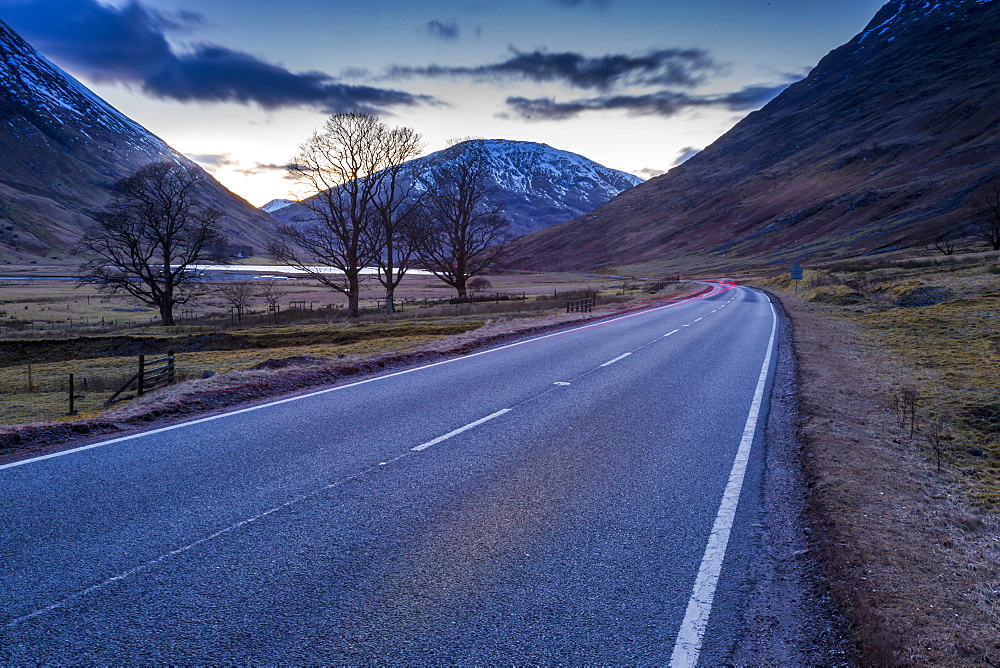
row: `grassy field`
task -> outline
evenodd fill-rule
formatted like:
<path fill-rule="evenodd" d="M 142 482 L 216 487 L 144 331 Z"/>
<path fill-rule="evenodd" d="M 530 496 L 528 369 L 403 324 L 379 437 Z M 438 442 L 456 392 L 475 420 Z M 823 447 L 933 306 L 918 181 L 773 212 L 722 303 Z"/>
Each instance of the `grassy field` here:
<path fill-rule="evenodd" d="M 898 411 L 901 424 L 906 411 L 907 437 L 911 420 L 914 424 L 913 437 L 936 462 L 939 451 L 944 465 L 963 474 L 980 508 L 1000 512 L 1000 302 L 1000 266 L 986 258 L 981 264 L 911 268 L 891 267 L 858 271 L 807 271 L 797 296 L 834 318 L 843 319 L 856 327 L 866 351 L 872 355 L 889 355 L 895 361 L 896 377 L 886 379 L 888 399 Z M 783 276 L 763 283 L 796 295 L 791 281 Z M 939 437 L 938 452 L 928 438 Z"/>
<path fill-rule="evenodd" d="M 181 311 L 178 327 L 160 327 L 154 310 L 121 300 L 107 301 L 87 286 L 77 287 L 73 282 L 41 278 L 36 269 L 22 280 L 0 281 L 0 427 L 55 420 L 69 420 L 69 375 L 74 374 L 75 410 L 83 417 L 99 414 L 102 404 L 138 370 L 138 354 L 157 357 L 174 350 L 178 380 L 198 379 L 207 372 L 218 374 L 249 370 L 289 358 L 306 365 L 311 360 L 349 359 L 419 348 L 444 337 L 480 328 L 490 318 L 519 318 L 564 311 L 566 301 L 590 291 L 599 291 L 598 302 L 607 303 L 645 296 L 648 285 L 637 282 L 570 274 L 509 274 L 487 277 L 492 287 L 480 295 L 493 295 L 495 300 L 478 303 L 452 304 L 440 302 L 454 293 L 435 279 L 421 276 L 406 279 L 396 295 L 402 312 L 389 316 L 375 308 L 381 294 L 369 284 L 361 319 L 349 320 L 335 295 L 310 279 L 288 280 L 278 325 L 261 297 L 251 307 L 251 313 L 237 322 L 217 301 L 207 297 L 197 310 Z M 304 304 L 306 308 L 290 308 L 291 303 Z"/>
<path fill-rule="evenodd" d="M 777 294 L 791 317 L 799 372 L 800 434 L 810 490 L 810 515 L 831 584 L 855 629 L 865 665 L 939 665 L 992 666 L 1000 664 L 1000 331 L 1000 271 L 995 253 L 967 257 L 918 259 L 893 263 L 870 260 L 809 271 L 797 287 L 785 276 L 754 281 Z"/>

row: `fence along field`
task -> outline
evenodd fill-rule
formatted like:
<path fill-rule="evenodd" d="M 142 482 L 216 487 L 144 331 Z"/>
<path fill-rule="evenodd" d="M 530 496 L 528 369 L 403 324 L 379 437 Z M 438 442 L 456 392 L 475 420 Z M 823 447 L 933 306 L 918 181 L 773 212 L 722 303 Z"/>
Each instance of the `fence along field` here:
<path fill-rule="evenodd" d="M 80 415 L 92 415 L 137 372 L 139 353 L 152 359 L 176 350 L 175 375 L 178 382 L 212 373 L 248 369 L 274 359 L 351 357 L 410 348 L 481 326 L 486 318 L 507 315 L 515 317 L 548 310 L 565 311 L 567 302 L 598 292 L 598 304 L 628 299 L 660 285 L 573 275 L 489 276 L 490 288 L 477 296 L 490 298 L 486 303 L 447 304 L 454 291 L 426 276 L 407 280 L 397 294 L 403 311 L 389 318 L 375 309 L 382 295 L 376 285 L 369 285 L 362 305 L 368 308 L 359 322 L 349 322 L 333 293 L 308 279 L 281 281 L 287 292 L 280 304 L 280 324 L 261 298 L 251 303 L 239 319 L 221 300 L 208 298 L 191 308 L 178 310 L 178 326 L 161 328 L 156 310 L 122 300 L 107 301 L 88 286 L 77 287 L 72 281 L 36 279 L 0 282 L 0 427 L 68 417 L 71 373 L 74 381 L 74 410 Z M 136 393 L 134 385 L 121 396 L 128 399 Z"/>

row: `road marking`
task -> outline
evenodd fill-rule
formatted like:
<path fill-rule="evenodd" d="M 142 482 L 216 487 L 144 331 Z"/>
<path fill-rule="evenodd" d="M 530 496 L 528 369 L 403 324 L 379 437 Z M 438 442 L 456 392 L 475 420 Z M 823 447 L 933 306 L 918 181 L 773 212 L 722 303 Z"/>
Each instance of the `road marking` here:
<path fill-rule="evenodd" d="M 770 369 L 777 322 L 775 310 L 771 303 L 772 324 L 770 337 L 742 437 L 696 579 L 691 597 L 676 639 L 670 664 L 671 668 L 694 667 L 697 663 L 731 532 L 761 408 L 766 381 Z"/>
<path fill-rule="evenodd" d="M 665 334 L 660 338 L 665 338 L 670 336 L 680 331 L 680 329 L 676 329 L 672 331 Z"/>
<path fill-rule="evenodd" d="M 436 444 L 451 438 L 463 432 L 473 428 L 511 411 L 505 408 L 490 415 L 475 421 L 420 445 L 411 448 L 412 451 L 422 451 Z"/>
<path fill-rule="evenodd" d="M 8 469 L 81 452 L 114 444 L 139 439 L 149 436 L 284 404 L 314 397 L 396 377 L 439 366 L 456 363 L 483 355 L 491 354 L 512 348 L 613 323 L 700 300 L 718 293 L 714 286 L 712 292 L 696 296 L 680 301 L 590 323 L 584 325 L 554 332 L 461 356 L 349 383 L 231 411 L 224 412 L 209 416 L 137 433 L 21 460 L 0 465 L 0 470 Z"/>
<path fill-rule="evenodd" d="M 606 367 L 611 365 L 631 355 L 630 351 L 619 356 L 600 365 L 600 367 Z"/>
<path fill-rule="evenodd" d="M 569 386 L 572 384 L 569 382 L 554 382 L 554 385 L 561 386 Z"/>
<path fill-rule="evenodd" d="M 118 573 L 102 581 L 67 595 L 53 603 L 4 622 L 2 628 L 11 629 L 26 621 L 33 619 L 62 608 L 95 592 L 143 572 L 173 557 L 190 551 L 202 545 L 264 519 L 289 507 L 315 498 L 325 491 L 337 488 L 372 471 L 377 467 L 369 467 L 363 470 L 327 484 L 317 489 L 297 496 L 250 517 L 237 522 L 203 537 L 161 554 L 132 568 Z M 401 459 L 410 453 L 405 453 L 385 463 L 390 464 Z"/>
<path fill-rule="evenodd" d="M 692 322 L 698 322 L 704 319 L 702 318 L 704 317 L 700 317 L 696 319 Z"/>

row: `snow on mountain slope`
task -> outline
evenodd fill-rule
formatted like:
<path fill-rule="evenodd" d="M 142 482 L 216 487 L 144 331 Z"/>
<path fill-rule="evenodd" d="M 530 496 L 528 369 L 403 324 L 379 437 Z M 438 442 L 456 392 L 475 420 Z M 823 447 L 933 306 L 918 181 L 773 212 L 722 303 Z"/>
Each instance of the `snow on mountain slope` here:
<path fill-rule="evenodd" d="M 675 169 L 628 191 L 588 215 L 519 240 L 513 250 L 521 267 L 572 269 L 655 263 L 656 271 L 738 267 L 786 268 L 796 263 L 923 248 L 943 232 L 962 227 L 969 218 L 966 203 L 973 192 L 1000 172 L 1000 0 L 893 0 L 885 4 L 858 35 L 823 58 L 804 80 L 793 84 L 758 111 L 749 114 L 721 138 Z"/>
<path fill-rule="evenodd" d="M 295 203 L 295 200 L 281 199 L 273 199 L 259 208 L 263 211 L 269 213 L 273 213 L 290 205 Z"/>
<path fill-rule="evenodd" d="M 429 179 L 437 165 L 475 150 L 487 164 L 493 191 L 490 201 L 501 204 L 512 224 L 512 234 L 520 236 L 587 213 L 641 182 L 641 178 L 605 167 L 582 156 L 553 148 L 545 144 L 519 141 L 475 139 L 463 142 L 441 151 L 410 161 L 408 167 L 412 178 Z M 299 204 L 271 211 L 272 215 L 285 223 L 305 216 L 305 209 Z"/>
<path fill-rule="evenodd" d="M 39 54 L 7 25 L 0 20 L 0 229 L 0 259 L 21 262 L 40 257 L 64 257 L 93 220 L 93 214 L 107 203 L 113 183 L 149 162 L 169 161 L 202 170 L 161 140 L 99 98 L 75 79 Z M 223 227 L 230 240 L 243 245 L 263 245 L 272 233 L 273 221 L 203 172 L 204 178 L 198 198 L 224 212 Z"/>
<path fill-rule="evenodd" d="M 961 18 L 966 8 L 970 6 L 984 5 L 996 0 L 966 0 L 962 2 L 948 2 L 921 0 L 898 0 L 886 4 L 879 12 L 862 33 L 861 33 L 850 43 L 860 45 L 871 36 L 879 36 L 894 28 L 925 19 L 935 13 L 948 17 Z"/>
<path fill-rule="evenodd" d="M 7 105 L 17 105 L 34 112 L 37 121 L 71 125 L 84 137 L 91 140 L 104 140 L 109 132 L 125 140 L 129 147 L 157 159 L 174 158 L 173 152 L 165 143 L 103 101 L 71 76 L 40 55 L 0 20 L 0 66 L 5 74 L 3 92 Z"/>

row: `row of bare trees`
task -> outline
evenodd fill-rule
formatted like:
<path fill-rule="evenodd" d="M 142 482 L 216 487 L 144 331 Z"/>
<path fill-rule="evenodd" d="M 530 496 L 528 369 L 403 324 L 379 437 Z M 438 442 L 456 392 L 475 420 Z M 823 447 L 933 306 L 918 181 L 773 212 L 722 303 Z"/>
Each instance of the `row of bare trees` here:
<path fill-rule="evenodd" d="M 350 316 L 357 315 L 362 272 L 372 266 L 385 291 L 386 311 L 394 312 L 394 291 L 406 273 L 418 265 L 457 290 L 459 298 L 467 297 L 467 281 L 495 261 L 508 241 L 508 221 L 499 207 L 488 203 L 487 164 L 475 150 L 466 151 L 432 168 L 429 175 L 416 174 L 404 163 L 420 155 L 420 135 L 410 128 L 390 127 L 373 116 L 357 113 L 331 115 L 322 129 L 303 144 L 290 170 L 313 195 L 301 202 L 306 212 L 279 229 L 281 239 L 269 246 L 269 253 L 282 262 L 294 266 L 347 297 Z M 326 266 L 335 268 L 337 273 L 322 271 Z"/>
<path fill-rule="evenodd" d="M 481 154 L 467 149 L 423 175 L 414 173 L 404 164 L 421 153 L 421 137 L 412 128 L 390 127 L 374 116 L 359 113 L 335 114 L 302 145 L 289 170 L 313 195 L 301 203 L 306 213 L 279 229 L 280 238 L 269 245 L 269 252 L 278 260 L 299 269 L 347 297 L 349 315 L 358 316 L 361 283 L 370 267 L 385 289 L 387 312 L 394 312 L 394 292 L 407 272 L 419 266 L 456 289 L 460 298 L 466 297 L 468 280 L 495 262 L 509 240 L 509 223 L 499 206 L 490 204 L 487 166 Z M 84 237 L 78 250 L 91 258 L 81 266 L 80 280 L 109 294 L 130 296 L 159 310 L 162 325 L 174 325 L 173 309 L 208 293 L 199 265 L 206 262 L 227 263 L 218 251 L 226 245 L 220 226 L 221 211 L 201 204 L 197 194 L 202 176 L 192 166 L 166 162 L 147 165 L 116 184 L 110 204 L 95 215 L 97 223 Z"/>

